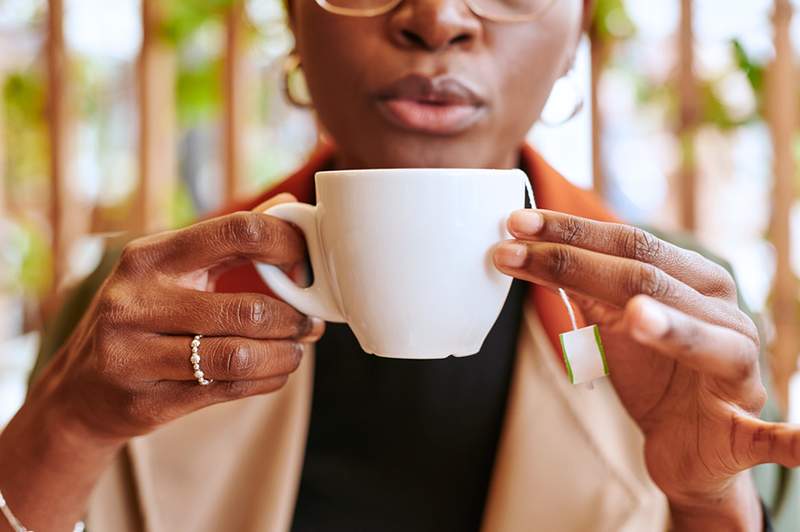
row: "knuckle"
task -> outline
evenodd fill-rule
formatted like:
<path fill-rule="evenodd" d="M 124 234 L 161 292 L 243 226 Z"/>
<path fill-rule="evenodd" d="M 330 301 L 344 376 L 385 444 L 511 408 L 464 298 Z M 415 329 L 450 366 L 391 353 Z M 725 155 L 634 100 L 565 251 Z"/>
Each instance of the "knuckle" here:
<path fill-rule="evenodd" d="M 558 279 L 572 273 L 574 268 L 574 258 L 571 253 L 565 246 L 555 245 L 549 248 L 545 255 L 545 264 L 546 268 L 554 279 Z"/>
<path fill-rule="evenodd" d="M 666 274 L 658 268 L 651 265 L 642 263 L 639 267 L 633 268 L 627 282 L 630 295 L 636 295 L 643 294 L 656 299 L 665 299 L 670 295 L 671 289 L 671 284 Z"/>
<path fill-rule="evenodd" d="M 264 217 L 255 213 L 245 212 L 239 212 L 230 216 L 226 229 L 226 236 L 246 246 L 263 246 L 269 243 L 273 233 L 270 229 Z"/>
<path fill-rule="evenodd" d="M 768 400 L 768 394 L 766 386 L 760 381 L 758 381 L 753 391 L 752 411 L 759 413 L 765 406 Z"/>
<path fill-rule="evenodd" d="M 741 332 L 753 341 L 756 347 L 756 350 L 760 352 L 761 344 L 761 335 L 758 327 L 751 317 L 737 306 L 735 312 L 741 327 Z"/>
<path fill-rule="evenodd" d="M 236 325 L 240 328 L 246 331 L 269 326 L 272 318 L 267 301 L 262 296 L 245 296 L 236 299 L 232 306 L 233 307 L 228 313 Z"/>
<path fill-rule="evenodd" d="M 576 244 L 584 240 L 584 238 L 586 231 L 586 222 L 573 216 L 566 216 L 558 225 L 556 231 L 559 237 L 565 244 L 570 245 Z"/>
<path fill-rule="evenodd" d="M 121 298 L 116 297 L 111 294 L 105 294 L 98 302 L 96 309 L 96 327 L 101 330 L 114 329 L 126 321 L 129 313 L 127 306 Z"/>
<path fill-rule="evenodd" d="M 92 339 L 93 343 L 93 351 L 96 364 L 96 371 L 102 375 L 115 375 L 120 371 L 123 365 L 118 353 L 116 345 L 116 334 L 112 328 L 108 327 L 98 326 Z"/>
<path fill-rule="evenodd" d="M 722 266 L 712 261 L 708 261 L 711 263 L 712 275 L 713 280 L 711 292 L 724 297 L 737 298 L 738 296 L 738 291 L 736 283 L 731 273 Z"/>
<path fill-rule="evenodd" d="M 756 341 L 751 343 L 745 340 L 739 358 L 739 363 L 742 367 L 742 370 L 748 377 L 756 374 L 760 374 L 759 360 L 760 356 L 760 349 Z"/>
<path fill-rule="evenodd" d="M 137 362 L 135 358 L 141 354 L 129 346 L 137 344 L 136 339 L 132 342 L 130 337 L 111 328 L 97 328 L 94 333 L 91 342 L 92 355 L 91 356 L 92 368 L 101 379 L 109 383 L 125 388 L 133 387 L 138 380 L 136 372 Z"/>
<path fill-rule="evenodd" d="M 95 312 L 99 320 L 110 325 L 118 325 L 127 320 L 129 312 L 127 303 L 125 303 L 126 299 L 116 288 L 109 288 L 103 294 L 97 303 L 96 311 Z"/>
<path fill-rule="evenodd" d="M 657 261 L 664 251 L 664 243 L 659 239 L 650 233 L 638 227 L 633 227 L 632 230 L 624 230 L 622 246 L 627 256 L 638 261 L 648 263 L 652 263 Z"/>
<path fill-rule="evenodd" d="M 146 238 L 140 238 L 127 243 L 124 247 L 120 255 L 118 262 L 118 271 L 124 275 L 129 275 L 138 274 L 148 270 L 154 259 L 154 253 L 153 246 L 148 242 Z"/>
<path fill-rule="evenodd" d="M 224 367 L 225 374 L 234 379 L 245 379 L 252 376 L 255 372 L 256 368 L 256 359 L 250 347 L 245 342 L 235 342 L 229 340 L 225 348 L 226 354 L 224 358 L 225 362 Z"/>
<path fill-rule="evenodd" d="M 750 353 L 741 353 L 734 362 L 734 366 L 736 374 L 735 376 L 737 380 L 744 382 L 750 379 L 755 374 L 757 367 Z"/>
<path fill-rule="evenodd" d="M 689 321 L 677 324 L 671 323 L 664 337 L 670 341 L 670 343 L 680 350 L 689 353 L 696 353 L 702 339 L 703 331 L 696 323 Z"/>

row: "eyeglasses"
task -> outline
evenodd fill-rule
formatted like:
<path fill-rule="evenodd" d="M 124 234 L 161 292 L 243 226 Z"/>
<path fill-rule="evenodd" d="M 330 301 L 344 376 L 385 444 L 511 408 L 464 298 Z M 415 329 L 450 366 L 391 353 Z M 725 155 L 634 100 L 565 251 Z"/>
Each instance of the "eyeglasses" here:
<path fill-rule="evenodd" d="M 464 0 L 472 12 L 481 17 L 496 22 L 526 22 L 533 21 L 541 17 L 555 4 L 557 0 Z M 317 4 L 325 10 L 335 14 L 353 17 L 373 17 L 387 13 L 399 5 L 404 0 L 316 0 Z"/>

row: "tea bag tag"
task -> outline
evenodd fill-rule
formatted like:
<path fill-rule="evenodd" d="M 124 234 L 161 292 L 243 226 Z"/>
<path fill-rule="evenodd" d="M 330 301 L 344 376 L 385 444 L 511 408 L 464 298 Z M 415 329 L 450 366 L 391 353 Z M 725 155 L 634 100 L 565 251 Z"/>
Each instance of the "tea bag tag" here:
<path fill-rule="evenodd" d="M 573 330 L 559 335 L 564 360 L 571 384 L 582 384 L 588 389 L 593 389 L 593 381 L 609 375 L 609 370 L 597 324 L 578 329 L 575 314 L 568 296 L 563 288 L 558 288 L 559 293 L 569 315 Z M 530 200 L 531 208 L 536 208 L 533 191 L 529 180 L 525 179 L 525 188 Z"/>
<path fill-rule="evenodd" d="M 566 292 L 559 287 L 559 293 L 567 309 L 574 330 L 559 334 L 563 357 L 571 384 L 583 384 L 589 389 L 593 389 L 593 381 L 609 375 L 609 370 L 603 346 L 597 325 L 590 325 L 582 328 L 578 328 L 574 312 Z"/>

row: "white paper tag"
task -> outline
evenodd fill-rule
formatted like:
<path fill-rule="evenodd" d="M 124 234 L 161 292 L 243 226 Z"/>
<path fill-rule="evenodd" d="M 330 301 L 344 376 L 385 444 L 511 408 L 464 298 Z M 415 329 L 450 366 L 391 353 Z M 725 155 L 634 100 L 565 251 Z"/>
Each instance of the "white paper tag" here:
<path fill-rule="evenodd" d="M 585 327 L 560 334 L 563 356 L 571 383 L 575 384 L 588 383 L 596 379 L 607 376 L 609 372 L 604 350 L 597 325 L 592 325 Z"/>

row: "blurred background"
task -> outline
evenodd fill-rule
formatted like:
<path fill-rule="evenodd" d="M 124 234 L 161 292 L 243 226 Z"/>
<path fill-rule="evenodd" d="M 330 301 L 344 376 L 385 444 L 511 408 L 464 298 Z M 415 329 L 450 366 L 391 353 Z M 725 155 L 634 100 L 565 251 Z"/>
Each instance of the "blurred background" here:
<path fill-rule="evenodd" d="M 39 343 L 39 331 L 66 292 L 95 268 L 110 239 L 124 231 L 152 231 L 182 225 L 232 199 L 256 193 L 301 163 L 317 140 L 312 113 L 290 106 L 281 90 L 282 64 L 292 45 L 279 0 L 0 0 L 0 427 L 20 405 Z M 538 124 L 530 138 L 556 167 L 581 186 L 597 189 L 624 219 L 668 231 L 689 233 L 733 266 L 744 301 L 758 316 L 767 340 L 765 357 L 777 386 L 777 406 L 787 404 L 787 385 L 798 359 L 798 273 L 800 269 L 800 210 L 797 169 L 798 51 L 800 47 L 800 19 L 791 0 L 598 0 L 596 15 L 573 72 L 557 86 L 544 114 L 560 115 L 580 94 L 586 105 L 576 117 L 563 124 Z"/>

